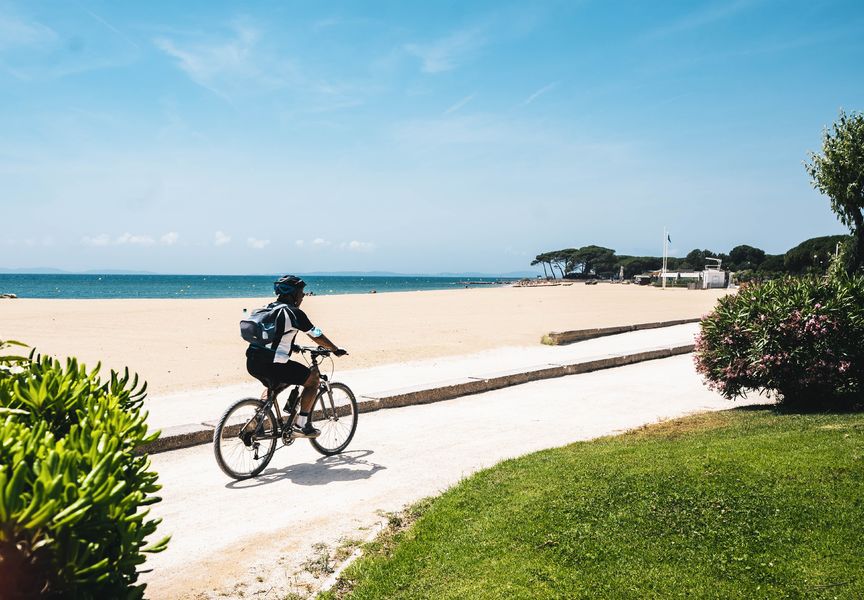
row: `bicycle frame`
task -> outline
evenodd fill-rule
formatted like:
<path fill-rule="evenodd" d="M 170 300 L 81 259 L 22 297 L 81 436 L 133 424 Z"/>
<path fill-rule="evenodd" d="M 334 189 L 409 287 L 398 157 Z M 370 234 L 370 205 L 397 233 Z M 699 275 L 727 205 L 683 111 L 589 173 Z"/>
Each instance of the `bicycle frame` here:
<path fill-rule="evenodd" d="M 278 439 L 282 437 L 286 427 L 290 427 L 293 416 L 297 414 L 297 406 L 303 395 L 298 393 L 287 409 L 287 416 L 292 418 L 283 420 L 283 414 L 277 401 L 278 395 L 289 388 L 299 388 L 303 386 L 298 384 L 277 388 L 267 388 L 262 395 L 262 400 L 266 400 L 263 406 L 257 411 L 254 419 L 259 421 L 259 428 L 263 422 L 262 416 L 266 414 L 269 409 L 274 409 L 277 422 L 274 434 L 270 436 L 261 435 L 261 439 Z M 319 382 L 318 391 L 326 391 L 333 416 L 337 414 L 333 401 L 328 375 L 319 373 Z M 313 356 L 311 368 L 318 371 L 319 356 Z M 323 412 L 327 410 L 322 395 L 321 400 Z M 316 409 L 313 403 L 312 410 Z M 241 430 L 246 428 L 246 423 Z"/>

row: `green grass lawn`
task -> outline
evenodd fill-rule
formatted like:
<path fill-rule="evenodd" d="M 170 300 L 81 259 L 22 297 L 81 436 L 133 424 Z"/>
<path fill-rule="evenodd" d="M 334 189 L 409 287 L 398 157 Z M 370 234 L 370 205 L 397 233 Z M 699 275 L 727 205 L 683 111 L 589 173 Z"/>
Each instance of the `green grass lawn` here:
<path fill-rule="evenodd" d="M 347 569 L 341 585 L 322 597 L 341 598 L 351 589 L 350 599 L 415 598 L 635 598 L 658 597 L 753 598 L 864 598 L 864 415 L 789 415 L 762 408 L 735 410 L 680 419 L 622 435 L 545 451 L 505 462 L 469 478 L 437 498 L 416 506 L 417 522 L 394 537 L 371 544 L 365 557 Z"/>

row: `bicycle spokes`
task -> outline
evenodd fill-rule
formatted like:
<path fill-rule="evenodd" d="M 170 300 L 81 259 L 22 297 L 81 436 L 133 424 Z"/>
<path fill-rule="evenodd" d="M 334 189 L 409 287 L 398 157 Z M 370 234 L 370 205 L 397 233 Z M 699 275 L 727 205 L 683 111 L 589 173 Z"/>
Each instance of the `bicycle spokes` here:
<path fill-rule="evenodd" d="M 270 460 L 274 451 L 278 435 L 278 428 L 268 404 L 256 399 L 248 399 L 237 402 L 226 411 L 214 432 L 214 453 L 221 468 L 230 476 L 240 479 L 253 476 L 262 470 Z"/>
<path fill-rule="evenodd" d="M 312 416 L 314 426 L 320 430 L 320 435 L 312 441 L 313 447 L 325 454 L 334 454 L 342 451 L 348 444 L 353 436 L 357 421 L 357 411 L 356 402 L 350 389 L 342 384 L 335 383 L 321 389 L 316 399 L 315 409 Z"/>

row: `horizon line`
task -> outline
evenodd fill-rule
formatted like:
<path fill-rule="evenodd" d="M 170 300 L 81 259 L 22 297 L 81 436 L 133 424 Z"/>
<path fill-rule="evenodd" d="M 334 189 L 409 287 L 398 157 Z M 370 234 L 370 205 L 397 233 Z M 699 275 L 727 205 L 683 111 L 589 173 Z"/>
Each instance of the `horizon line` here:
<path fill-rule="evenodd" d="M 34 268 L 17 269 L 9 268 L 0 268 L 0 275 L 147 275 L 170 276 L 209 276 L 258 277 L 281 276 L 284 272 L 246 273 L 200 273 L 188 272 L 180 273 L 110 269 L 105 271 L 99 270 L 69 271 L 51 268 Z M 443 271 L 432 273 L 407 273 L 392 271 L 312 271 L 308 272 L 296 271 L 295 275 L 308 276 L 347 276 L 360 275 L 374 277 L 399 276 L 412 277 L 449 277 L 468 276 L 491 277 L 511 277 L 519 273 L 541 273 L 529 269 L 496 273 L 477 271 Z"/>

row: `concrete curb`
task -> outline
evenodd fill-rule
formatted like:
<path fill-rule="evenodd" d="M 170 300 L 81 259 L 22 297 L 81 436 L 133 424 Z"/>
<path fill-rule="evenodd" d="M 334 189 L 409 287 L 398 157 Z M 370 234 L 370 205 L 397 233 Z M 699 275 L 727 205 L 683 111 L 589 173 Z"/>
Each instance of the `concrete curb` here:
<path fill-rule="evenodd" d="M 432 403 L 539 380 L 554 378 L 623 366 L 650 360 L 661 359 L 692 352 L 694 348 L 693 344 L 659 348 L 631 354 L 611 356 L 569 364 L 552 364 L 540 365 L 527 370 L 517 370 L 493 374 L 486 378 L 471 377 L 436 383 L 434 387 L 421 386 L 391 390 L 372 396 L 364 395 L 358 396 L 358 413 L 364 413 L 384 409 Z M 160 438 L 137 449 L 138 454 L 151 454 L 184 448 L 212 442 L 214 422 L 203 422 L 199 424 L 191 424 L 168 427 L 162 430 Z"/>
<path fill-rule="evenodd" d="M 634 331 L 666 327 L 697 322 L 702 320 L 698 318 L 692 319 L 685 319 L 657 322 L 636 324 L 630 325 L 567 331 L 561 332 L 551 332 L 545 335 L 541 339 L 541 343 L 545 345 L 563 345 L 595 338 Z"/>

